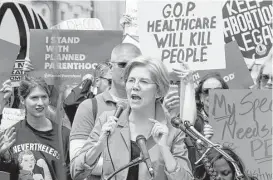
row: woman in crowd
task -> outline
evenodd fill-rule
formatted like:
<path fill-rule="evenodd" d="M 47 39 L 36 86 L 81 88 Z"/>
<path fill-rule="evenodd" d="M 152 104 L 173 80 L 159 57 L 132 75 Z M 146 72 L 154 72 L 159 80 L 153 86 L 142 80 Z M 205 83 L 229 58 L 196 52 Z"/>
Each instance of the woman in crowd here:
<path fill-rule="evenodd" d="M 188 157 L 187 150 L 184 143 L 185 134 L 179 130 L 172 127 L 169 120 L 166 118 L 160 102 L 167 92 L 169 88 L 169 79 L 166 68 L 161 61 L 141 56 L 127 63 L 124 75 L 127 95 L 129 103 L 129 107 L 125 109 L 119 118 L 114 117 L 112 111 L 103 113 L 97 120 L 94 128 L 86 142 L 83 148 L 77 156 L 78 158 L 71 160 L 76 162 L 71 163 L 71 171 L 72 177 L 76 180 L 86 178 L 95 166 L 100 156 L 103 156 L 103 170 L 102 179 L 106 178 L 112 173 L 132 160 L 140 156 L 140 150 L 135 142 L 138 135 L 143 135 L 147 140 L 148 149 L 154 169 L 155 179 L 160 180 L 165 180 L 192 179 L 190 164 Z M 116 179 L 121 180 L 143 180 L 152 179 L 144 163 L 142 163 L 136 166 L 126 169 L 116 175 Z"/>
<path fill-rule="evenodd" d="M 234 167 L 230 161 L 226 160 L 224 156 L 214 149 L 211 149 L 207 155 L 208 158 L 212 168 L 217 172 L 217 175 L 220 180 L 236 180 L 236 172 Z M 232 150 L 230 148 L 226 147 L 222 147 L 222 150 L 230 156 L 234 161 L 238 167 L 243 176 L 241 180 L 258 180 L 256 179 L 258 178 L 249 176 L 245 171 L 245 168 L 243 163 L 239 156 Z M 206 172 L 203 165 L 197 168 L 195 176 L 200 178 L 197 179 L 211 180 L 212 179 Z"/>
<path fill-rule="evenodd" d="M 203 77 L 200 81 L 197 88 L 196 89 L 196 99 L 197 113 L 197 117 L 195 125 L 195 127 L 199 132 L 203 132 L 203 127 L 210 122 L 208 122 L 209 108 L 209 90 L 218 89 L 229 89 L 228 85 L 227 84 L 223 79 L 220 74 L 216 73 L 210 73 Z"/>
<path fill-rule="evenodd" d="M 19 93 L 22 105 L 25 107 L 26 114 L 25 119 L 17 123 L 12 127 L 6 131 L 6 134 L 2 142 L 4 142 L 1 149 L 2 162 L 4 165 L 6 170 L 11 173 L 12 179 L 17 180 L 19 178 L 32 176 L 33 180 L 39 174 L 40 178 L 42 174 L 45 180 L 62 180 L 71 179 L 68 169 L 69 161 L 69 154 L 68 150 L 69 140 L 69 130 L 63 126 L 62 133 L 62 142 L 59 141 L 58 132 L 58 125 L 56 124 L 46 117 L 46 113 L 49 103 L 49 90 L 47 85 L 43 79 L 27 77 L 21 82 L 19 88 Z M 25 156 L 29 159 L 23 160 L 29 163 L 33 161 L 33 163 L 28 165 L 32 167 L 32 171 L 27 173 L 25 169 L 22 169 L 22 160 L 20 153 L 27 150 L 32 152 L 33 157 Z M 65 153 L 61 152 L 61 145 L 62 145 Z M 68 167 L 64 167 L 64 162 Z M 20 174 L 21 171 L 25 174 Z"/>
<path fill-rule="evenodd" d="M 212 128 L 208 121 L 209 97 L 209 89 L 228 89 L 228 85 L 224 82 L 220 75 L 216 73 L 211 73 L 202 78 L 196 90 L 195 96 L 196 106 L 192 104 L 185 104 L 187 110 L 183 112 L 187 114 L 190 109 L 196 108 L 196 117 L 194 121 L 191 121 L 195 128 L 197 130 L 205 136 L 206 138 L 211 139 L 214 133 Z M 178 95 L 174 96 L 174 92 L 169 92 L 164 101 L 164 105 L 171 115 L 173 111 L 174 112 L 179 112 L 180 104 L 180 98 Z M 186 137 L 185 142 L 189 152 L 189 157 L 192 167 L 194 173 L 195 171 L 195 163 L 201 155 L 196 151 L 197 145 L 188 137 Z M 174 73 L 178 76 L 183 79 L 188 79 L 188 85 L 193 91 L 194 87 L 193 77 L 192 76 L 193 72 L 191 72 L 187 66 L 183 66 L 186 68 L 182 70 L 174 69 Z"/>
<path fill-rule="evenodd" d="M 272 85 L 273 81 L 272 76 L 272 53 L 270 57 L 270 58 L 267 59 L 263 65 L 262 65 L 257 78 L 256 81 L 257 90 L 258 89 L 272 89 Z"/>

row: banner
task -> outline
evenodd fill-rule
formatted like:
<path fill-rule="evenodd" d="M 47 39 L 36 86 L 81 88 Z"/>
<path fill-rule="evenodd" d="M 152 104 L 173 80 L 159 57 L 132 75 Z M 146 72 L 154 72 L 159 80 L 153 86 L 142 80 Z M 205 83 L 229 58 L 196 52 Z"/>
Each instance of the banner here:
<path fill-rule="evenodd" d="M 179 63 L 183 62 L 187 63 L 192 70 L 221 69 L 226 68 L 224 46 L 223 26 L 222 17 L 222 11 L 223 2 L 219 1 L 183 1 L 179 2 L 169 1 L 140 1 L 138 5 L 139 17 L 139 25 L 140 47 L 144 55 L 160 58 L 168 67 L 176 67 Z"/>
<path fill-rule="evenodd" d="M 61 81 L 67 84 L 72 84 L 81 82 L 82 78 L 85 74 L 92 74 L 93 71 L 98 63 L 103 62 L 109 59 L 112 51 L 115 46 L 121 43 L 122 39 L 122 31 L 108 31 L 104 30 L 100 31 L 94 31 L 84 30 L 80 31 L 74 30 L 31 30 L 30 33 L 31 34 L 30 59 L 34 67 L 34 71 L 29 74 L 36 76 L 44 77 L 48 84 L 54 85 L 54 78 L 61 78 Z"/>
<path fill-rule="evenodd" d="M 236 42 L 231 42 L 225 45 L 226 66 L 227 65 L 226 69 L 208 70 L 197 71 L 197 72 L 193 74 L 194 79 L 196 88 L 198 85 L 200 80 L 206 75 L 210 73 L 216 72 L 220 74 L 223 79 L 228 85 L 230 89 L 247 89 L 254 84 L 253 80 L 248 69 L 243 57 L 240 51 Z"/>
<path fill-rule="evenodd" d="M 259 59 L 267 56 L 269 52 L 272 47 L 273 40 L 272 27 L 272 1 L 268 0 L 251 0 L 247 1 L 231 0 L 232 1 L 227 1 L 223 7 L 224 33 L 226 43 L 236 40 L 244 57 L 247 59 Z"/>
<path fill-rule="evenodd" d="M 131 22 L 130 24 L 126 23 L 124 29 L 124 34 L 128 34 L 132 36 L 139 36 L 138 29 L 139 29 L 138 22 L 138 1 L 140 0 L 126 0 L 126 15 L 129 15 L 131 18 Z"/>
<path fill-rule="evenodd" d="M 0 56 L 1 54 L 0 63 L 0 84 L 2 88 L 2 83 L 7 80 L 10 79 L 11 74 L 14 73 L 14 70 L 13 70 L 16 59 L 17 56 L 19 52 L 20 46 L 17 45 L 0 39 Z M 3 97 L 2 98 L 3 93 L 1 93 L 0 97 L 0 101 L 1 101 Z"/>
<path fill-rule="evenodd" d="M 213 90 L 209 92 L 210 96 L 209 98 L 210 106 L 209 115 L 210 123 L 214 130 L 214 135 L 212 139 L 213 142 L 218 142 L 233 149 L 237 153 L 244 163 L 248 174 L 256 177 L 260 180 L 272 180 L 272 105 L 272 90 Z"/>

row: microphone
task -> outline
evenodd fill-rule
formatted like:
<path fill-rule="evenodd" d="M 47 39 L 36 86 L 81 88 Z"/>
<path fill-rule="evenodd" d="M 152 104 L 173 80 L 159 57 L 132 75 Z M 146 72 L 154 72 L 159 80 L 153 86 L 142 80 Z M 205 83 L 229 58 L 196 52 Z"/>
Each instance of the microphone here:
<path fill-rule="evenodd" d="M 186 121 L 183 123 L 182 119 L 181 119 L 178 117 L 174 117 L 171 119 L 171 123 L 173 127 L 178 128 L 180 129 L 190 137 L 196 141 L 197 139 L 198 141 L 198 137 L 189 130 L 190 124 L 188 121 Z"/>
<path fill-rule="evenodd" d="M 142 135 L 138 135 L 136 138 L 136 142 L 138 145 L 142 153 L 143 159 L 144 159 L 149 172 L 152 178 L 153 176 L 154 178 L 154 169 L 153 169 L 151 160 L 147 149 L 146 142 L 146 138 Z"/>
<path fill-rule="evenodd" d="M 121 101 L 119 102 L 117 102 L 116 109 L 116 110 L 113 116 L 117 117 L 118 118 L 119 118 L 124 109 L 128 108 L 127 107 L 127 104 L 125 102 Z"/>
<path fill-rule="evenodd" d="M 119 118 L 124 109 L 126 109 L 127 105 L 125 102 L 119 101 L 121 102 L 117 102 L 116 108 L 116 112 L 115 110 L 113 117 L 114 116 L 117 118 Z M 107 135 L 109 136 L 110 135 L 110 131 L 108 131 Z"/>

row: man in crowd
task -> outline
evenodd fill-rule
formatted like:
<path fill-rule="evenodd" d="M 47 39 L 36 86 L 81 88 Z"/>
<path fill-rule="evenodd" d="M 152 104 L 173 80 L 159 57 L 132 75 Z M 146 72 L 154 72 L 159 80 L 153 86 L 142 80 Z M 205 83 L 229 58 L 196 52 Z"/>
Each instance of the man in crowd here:
<path fill-rule="evenodd" d="M 92 101 L 91 99 L 87 99 L 80 104 L 77 110 L 74 120 L 70 136 L 70 149 L 71 169 L 72 174 L 77 170 L 77 164 L 85 164 L 83 163 L 78 163 L 84 161 L 78 154 L 92 130 L 95 124 L 96 118 L 99 117 L 102 112 L 114 110 L 116 107 L 116 103 L 122 101 L 127 101 L 125 86 L 123 75 L 124 69 L 128 61 L 137 57 L 141 54 L 140 50 L 135 46 L 131 44 L 125 43 L 116 46 L 113 50 L 111 54 L 111 64 L 113 64 L 112 71 L 112 82 L 110 90 L 98 95 L 95 97 L 96 101 Z M 88 176 L 91 178 L 88 179 L 100 179 L 101 172 L 102 168 L 102 159 L 100 159 L 98 163 L 96 168 L 92 171 L 92 175 L 97 175 L 95 176 L 89 176 L 91 174 L 90 167 L 86 164 L 86 171 L 81 173 L 83 178 Z"/>
<path fill-rule="evenodd" d="M 63 106 L 67 116 L 71 124 L 73 124 L 75 114 L 80 103 L 84 101 L 86 99 L 93 98 L 94 96 L 99 94 L 109 89 L 111 85 L 112 79 L 111 67 L 112 69 L 111 63 L 105 62 L 104 63 L 98 64 L 95 69 L 94 74 L 95 78 L 90 74 L 85 75 L 82 82 L 76 87 L 72 89 L 70 94 L 68 95 L 64 101 Z"/>

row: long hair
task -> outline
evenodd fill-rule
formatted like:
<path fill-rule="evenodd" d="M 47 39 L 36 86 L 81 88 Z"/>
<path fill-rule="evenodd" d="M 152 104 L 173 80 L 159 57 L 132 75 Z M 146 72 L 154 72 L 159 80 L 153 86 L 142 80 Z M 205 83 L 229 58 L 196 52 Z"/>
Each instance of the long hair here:
<path fill-rule="evenodd" d="M 221 149 L 231 157 L 239 168 L 241 172 L 243 175 L 243 180 L 257 180 L 257 178 L 251 176 L 246 173 L 244 164 L 240 157 L 234 152 L 231 148 L 223 146 Z M 211 162 L 212 167 L 216 160 L 218 160 L 224 158 L 225 160 L 225 157 L 220 153 L 214 149 L 211 149 L 207 154 L 207 159 L 208 157 L 210 164 Z M 195 176 L 199 177 L 206 172 L 205 171 L 204 166 L 201 166 L 196 169 Z M 231 162 L 227 160 L 226 160 L 228 164 L 232 171 L 234 179 L 236 179 L 235 174 L 235 169 Z M 209 175 L 206 174 L 205 178 L 203 179 L 209 179 Z"/>
<path fill-rule="evenodd" d="M 196 99 L 197 109 L 199 110 L 203 108 L 203 106 L 200 100 L 201 99 L 200 95 L 201 96 L 203 85 L 207 79 L 214 78 L 218 80 L 221 84 L 223 89 L 229 89 L 228 85 L 227 84 L 223 79 L 219 73 L 215 72 L 214 73 L 210 73 L 203 77 L 200 81 L 196 89 L 195 97 Z"/>

